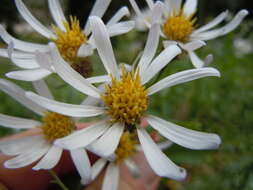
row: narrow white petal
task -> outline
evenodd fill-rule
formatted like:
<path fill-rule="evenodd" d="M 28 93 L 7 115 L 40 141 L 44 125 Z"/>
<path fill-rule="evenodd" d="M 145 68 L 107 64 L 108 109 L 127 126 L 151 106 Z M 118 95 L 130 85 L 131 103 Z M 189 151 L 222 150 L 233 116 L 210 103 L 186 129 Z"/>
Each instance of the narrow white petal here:
<path fill-rule="evenodd" d="M 132 30 L 135 26 L 135 22 L 133 21 L 125 21 L 121 22 L 108 26 L 107 29 L 109 36 L 111 37 L 119 35 L 124 34 Z"/>
<path fill-rule="evenodd" d="M 35 81 L 34 80 L 33 85 L 37 93 L 41 96 L 45 97 L 49 99 L 54 99 L 53 96 L 44 80 L 37 80 L 39 81 Z"/>
<path fill-rule="evenodd" d="M 29 165 L 36 161 L 44 155 L 48 151 L 50 147 L 49 145 L 44 143 L 44 144 L 39 147 L 36 147 L 36 149 L 32 148 L 29 149 L 18 156 L 4 162 L 4 166 L 7 168 L 21 168 Z"/>
<path fill-rule="evenodd" d="M 52 73 L 51 71 L 44 69 L 40 69 L 41 68 L 37 69 L 23 70 L 18 71 L 14 71 L 7 73 L 6 74 L 7 77 L 13 79 L 25 81 L 33 81 L 40 80 L 46 77 Z"/>
<path fill-rule="evenodd" d="M 52 56 L 54 61 L 53 63 L 55 70 L 62 79 L 70 85 L 72 86 L 81 92 L 88 95 L 98 98 L 100 98 L 99 90 L 88 82 L 86 79 L 73 69 L 72 68 L 68 63 L 63 60 L 54 44 L 50 44 L 52 52 Z"/>
<path fill-rule="evenodd" d="M 68 136 L 61 139 L 56 140 L 55 143 L 55 144 L 67 149 L 73 150 L 74 149 L 84 147 L 88 145 L 93 141 L 99 137 L 110 127 L 110 123 L 106 122 L 107 121 L 103 121 L 94 124 L 84 129 L 79 130 Z"/>
<path fill-rule="evenodd" d="M 228 15 L 228 11 L 227 10 L 225 11 L 220 14 L 215 18 L 207 24 L 199 28 L 192 33 L 195 34 L 206 31 L 216 26 L 222 22 Z"/>
<path fill-rule="evenodd" d="M 31 59 L 35 57 L 34 54 L 25 52 L 12 50 L 11 53 L 13 58 L 18 59 Z M 5 48 L 0 48 L 0 56 L 8 58 L 9 57 L 8 52 L 9 51 Z"/>
<path fill-rule="evenodd" d="M 137 15 L 139 17 L 143 18 L 143 16 L 140 9 L 139 8 L 135 0 L 129 0 L 130 3 L 133 9 Z"/>
<path fill-rule="evenodd" d="M 100 115 L 104 113 L 105 112 L 104 108 L 97 107 L 93 106 L 77 105 L 64 103 L 60 102 L 40 96 L 32 92 L 26 92 L 26 97 L 30 99 L 32 101 L 37 103 L 45 108 L 54 112 L 60 113 L 64 115 L 75 117 L 90 117 Z"/>
<path fill-rule="evenodd" d="M 207 44 L 203 41 L 199 40 L 196 40 L 192 41 L 186 44 L 180 44 L 180 45 L 182 48 L 183 49 L 187 51 L 193 51 L 198 49 L 206 45 Z"/>
<path fill-rule="evenodd" d="M 147 40 L 144 50 L 143 54 L 139 62 L 138 66 L 140 69 L 140 73 L 142 76 L 142 74 L 146 69 L 147 68 L 154 57 L 159 43 L 159 32 L 160 28 L 159 24 L 153 24 L 150 29 Z"/>
<path fill-rule="evenodd" d="M 71 157 L 72 159 L 78 172 L 81 177 L 81 183 L 85 185 L 90 183 L 91 181 L 92 174 L 90 162 L 87 154 L 86 150 L 82 148 L 73 150 L 70 151 Z"/>
<path fill-rule="evenodd" d="M 137 164 L 130 158 L 127 158 L 129 159 L 124 160 L 124 162 L 130 172 L 132 176 L 137 178 L 138 177 L 141 175 L 141 171 Z"/>
<path fill-rule="evenodd" d="M 185 179 L 186 175 L 186 171 L 182 168 L 181 168 L 176 165 L 169 159 L 167 157 L 157 146 L 153 141 L 146 131 L 143 129 L 137 129 L 139 139 L 143 150 L 147 160 L 149 164 L 156 174 L 162 177 L 167 177 L 176 180 L 181 180 Z"/>
<path fill-rule="evenodd" d="M 35 51 L 35 58 L 41 69 L 45 69 L 53 72 L 55 70 L 53 69 L 52 68 L 52 62 L 50 62 L 50 54 L 47 53 L 49 52 L 45 52 Z"/>
<path fill-rule="evenodd" d="M 111 0 L 96 0 L 94 5 L 89 15 L 90 16 L 96 16 L 102 18 L 105 13 L 111 2 Z M 87 35 L 90 33 L 90 24 L 88 21 L 87 23 L 84 30 Z"/>
<path fill-rule="evenodd" d="M 22 51 L 31 52 L 35 52 L 37 50 L 44 52 L 50 51 L 47 45 L 38 44 L 29 42 L 25 42 L 17 39 L 13 37 L 9 34 L 7 32 L 1 24 L 0 26 L 0 36 L 4 42 L 8 44 L 9 44 L 12 40 L 15 46 L 15 49 L 18 49 Z"/>
<path fill-rule="evenodd" d="M 156 145 L 162 150 L 167 149 L 173 145 L 173 141 L 172 143 L 170 140 L 166 140 L 168 141 L 161 142 Z"/>
<path fill-rule="evenodd" d="M 59 2 L 59 0 L 48 0 L 48 4 L 49 6 L 50 12 L 54 20 L 57 25 L 62 31 L 66 31 L 65 27 L 63 23 L 64 22 L 66 22 L 66 19 L 64 15 L 63 11 Z"/>
<path fill-rule="evenodd" d="M 31 147 L 35 149 L 40 147 L 43 142 L 44 144 L 44 140 L 42 136 L 27 136 L 29 137 L 25 137 L 11 140 L 1 141 L 0 142 L 0 150 L 3 154 L 12 156 L 21 154 L 26 151 L 30 149 L 31 149 Z"/>
<path fill-rule="evenodd" d="M 173 10 L 176 14 L 177 13 L 180 11 L 182 4 L 182 0 L 168 0 L 170 1 L 166 0 L 164 1 L 166 2 L 170 2 L 168 3 L 170 7 L 170 11 L 172 14 Z"/>
<path fill-rule="evenodd" d="M 34 58 L 28 59 L 22 59 L 16 58 L 12 58 L 11 61 L 17 66 L 24 69 L 37 69 L 39 66 L 35 59 Z"/>
<path fill-rule="evenodd" d="M 21 0 L 15 0 L 15 3 L 19 12 L 26 21 L 38 32 L 42 35 L 50 39 L 51 38 L 55 38 L 55 35 L 48 29 L 37 20 L 30 12 Z"/>
<path fill-rule="evenodd" d="M 164 50 L 154 59 L 150 65 L 145 71 L 145 73 L 141 74 L 142 80 L 142 84 L 144 84 L 148 82 L 151 79 L 160 71 L 174 58 L 179 54 L 181 53 L 181 49 L 176 45 L 172 45 L 170 46 L 169 46 Z"/>
<path fill-rule="evenodd" d="M 101 158 L 95 162 L 92 166 L 92 180 L 94 180 L 102 170 L 105 166 L 107 162 L 107 160 Z"/>
<path fill-rule="evenodd" d="M 186 0 L 186 2 L 185 2 L 183 10 L 185 15 L 188 16 L 189 16 L 195 13 L 196 12 L 198 0 Z"/>
<path fill-rule="evenodd" d="M 35 170 L 42 170 L 40 169 L 48 170 L 54 168 L 58 163 L 61 157 L 63 150 L 64 149 L 55 146 L 51 146 L 49 150 L 46 154 L 32 169 Z"/>
<path fill-rule="evenodd" d="M 107 23 L 106 26 L 110 26 L 115 24 L 119 22 L 122 18 L 126 16 L 130 16 L 130 14 L 129 9 L 125 6 L 123 7 L 121 7 L 113 16 Z"/>
<path fill-rule="evenodd" d="M 236 29 L 243 20 L 248 14 L 248 11 L 246 10 L 241 10 L 234 18 L 234 19 L 224 26 L 218 29 L 213 30 L 205 32 L 203 32 L 196 34 L 192 34 L 191 37 L 192 39 L 207 40 L 213 39 L 226 34 Z"/>
<path fill-rule="evenodd" d="M 4 91 L 6 93 L 20 103 L 29 109 L 40 115 L 44 115 L 43 114 L 46 110 L 42 107 L 33 102 L 25 96 L 25 91 L 21 88 L 13 83 L 9 81 L 4 79 L 0 79 L 0 90 Z"/>
<path fill-rule="evenodd" d="M 102 187 L 102 190 L 116 190 L 118 189 L 119 177 L 119 168 L 117 164 L 111 163 L 110 163 L 107 168 L 106 171 Z"/>
<path fill-rule="evenodd" d="M 12 57 L 15 55 L 13 55 L 14 51 L 14 43 L 11 41 L 8 45 L 8 51 L 7 49 L 8 58 L 10 58 L 13 63 L 17 66 L 25 69 L 31 69 L 38 68 L 39 66 L 37 62 L 36 61 L 34 55 L 32 58 L 31 56 L 26 58 L 16 58 Z"/>
<path fill-rule="evenodd" d="M 93 34 L 94 39 L 96 47 L 98 51 L 98 53 L 101 59 L 108 74 L 112 74 L 113 76 L 118 77 L 118 72 L 117 65 L 113 51 L 109 36 L 108 32 L 102 20 L 98 17 L 93 16 L 91 17 L 90 18 L 90 23 Z"/>
<path fill-rule="evenodd" d="M 39 122 L 34 120 L 26 119 L 15 117 L 10 116 L 2 114 L 0 114 L 0 125 L 3 126 L 11 128 L 21 129 L 25 129 L 34 128 L 39 126 L 42 124 Z"/>
<path fill-rule="evenodd" d="M 85 43 L 81 45 L 78 51 L 78 54 L 76 54 L 80 57 L 87 57 L 92 55 L 94 51 L 94 50 L 91 44 Z"/>
<path fill-rule="evenodd" d="M 103 76 L 99 76 L 87 78 L 87 81 L 92 84 L 97 83 L 106 83 L 111 81 L 111 77 L 108 75 L 101 75 Z"/>
<path fill-rule="evenodd" d="M 155 23 L 163 24 L 161 22 L 162 13 L 164 12 L 164 3 L 160 1 L 157 1 L 154 5 L 151 12 L 151 25 Z M 160 34 L 160 31 L 159 32 Z"/>
<path fill-rule="evenodd" d="M 191 51 L 188 52 L 188 53 L 191 61 L 194 67 L 197 68 L 203 68 L 205 66 L 204 61 L 199 58 L 196 54 L 195 52 Z"/>
<path fill-rule="evenodd" d="M 169 76 L 161 80 L 150 87 L 149 87 L 148 91 L 149 95 L 151 95 L 159 91 L 169 87 L 194 80 L 205 77 L 212 76 L 220 77 L 220 73 L 217 69 L 211 68 L 201 68 L 197 69 L 192 69 L 180 72 L 177 73 Z"/>
<path fill-rule="evenodd" d="M 164 40 L 163 43 L 164 48 L 168 48 L 167 47 L 172 45 L 176 45 L 179 44 L 175 41 L 168 40 Z"/>
<path fill-rule="evenodd" d="M 219 146 L 221 142 L 221 140 L 219 136 L 215 134 L 196 131 L 188 129 L 185 128 L 169 122 L 154 116 L 148 116 L 146 118 L 149 124 L 155 129 L 162 135 L 173 142 L 180 145 L 181 146 L 191 149 L 198 150 L 217 149 Z"/>
<path fill-rule="evenodd" d="M 116 149 L 118 145 L 122 134 L 124 130 L 124 126 L 118 122 L 111 127 L 97 140 L 90 144 L 87 148 L 89 150 L 99 156 L 104 158 L 108 157 L 112 154 L 113 154 Z"/>

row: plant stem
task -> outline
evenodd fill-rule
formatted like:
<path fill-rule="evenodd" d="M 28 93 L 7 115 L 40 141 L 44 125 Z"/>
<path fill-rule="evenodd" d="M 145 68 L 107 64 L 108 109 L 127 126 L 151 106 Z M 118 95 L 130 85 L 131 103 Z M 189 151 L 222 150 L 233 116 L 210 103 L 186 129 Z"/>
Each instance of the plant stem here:
<path fill-rule="evenodd" d="M 63 190 L 69 190 L 64 184 L 53 170 L 48 170 L 50 175 L 54 178 L 51 182 L 59 185 L 62 189 Z"/>

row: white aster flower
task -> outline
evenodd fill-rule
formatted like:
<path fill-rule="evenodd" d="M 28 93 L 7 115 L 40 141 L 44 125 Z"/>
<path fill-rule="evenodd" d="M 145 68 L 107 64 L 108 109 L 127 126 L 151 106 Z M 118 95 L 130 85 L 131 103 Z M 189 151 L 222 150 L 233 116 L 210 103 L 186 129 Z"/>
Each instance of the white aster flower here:
<path fill-rule="evenodd" d="M 161 35 L 164 39 L 163 43 L 166 48 L 170 44 L 178 44 L 181 48 L 187 52 L 189 56 L 194 67 L 199 68 L 203 67 L 209 64 L 212 60 L 212 55 L 208 55 L 204 61 L 199 58 L 194 51 L 195 50 L 205 45 L 205 41 L 213 39 L 218 37 L 223 36 L 237 28 L 242 21 L 248 14 L 248 10 L 243 10 L 239 11 L 235 17 L 231 21 L 225 25 L 219 28 L 214 28 L 225 20 L 228 16 L 228 11 L 223 12 L 207 24 L 196 29 L 196 23 L 197 19 L 195 15 L 197 10 L 198 0 L 187 0 L 183 5 L 182 0 L 164 0 L 164 4 L 160 1 L 154 4 L 153 0 L 146 0 L 150 13 L 147 12 L 148 9 L 140 10 L 135 0 L 129 0 L 133 8 L 136 13 L 136 20 L 139 20 L 136 24 L 140 23 L 142 29 L 144 28 L 143 25 L 146 25 L 146 29 L 150 28 L 151 24 L 154 22 L 158 22 L 161 27 Z M 140 26 L 135 26 L 138 28 Z"/>
<path fill-rule="evenodd" d="M 39 22 L 29 11 L 22 1 L 23 0 L 15 0 L 15 3 L 19 12 L 26 21 L 39 33 L 50 41 L 55 43 L 60 52 L 62 57 L 70 63 L 74 68 L 79 67 L 85 63 L 87 63 L 86 57 L 93 54 L 94 45 L 89 23 L 85 25 L 84 29 L 81 29 L 79 22 L 75 17 L 70 17 L 70 21 L 67 21 L 60 5 L 59 0 L 48 0 L 50 12 L 57 26 L 53 26 L 53 30 L 50 30 Z M 45 65 L 40 63 L 36 58 L 37 52 L 44 52 L 48 54 L 44 59 L 50 59 L 49 54 L 49 48 L 47 44 L 41 44 L 22 41 L 13 37 L 0 25 L 0 36 L 9 46 L 9 54 L 7 49 L 1 48 L 0 51 L 0 56 L 8 57 L 8 55 L 14 64 L 23 69 L 24 70 L 14 71 L 6 74 L 7 77 L 14 79 L 28 81 L 34 81 L 39 80 L 49 75 L 53 72 L 55 72 L 55 68 L 52 67 L 51 64 Z M 134 21 L 119 21 L 125 16 L 129 16 L 129 12 L 127 7 L 123 7 L 116 12 L 116 13 L 107 23 L 106 27 L 111 37 L 125 33 L 131 30 L 134 26 Z M 90 13 L 90 16 L 95 15 L 102 18 L 112 0 L 97 0 Z"/>
<path fill-rule="evenodd" d="M 14 157 L 4 162 L 4 167 L 12 169 L 19 168 L 27 166 L 37 161 L 39 162 L 31 169 L 36 170 L 48 170 L 54 168 L 60 160 L 64 149 L 61 147 L 54 144 L 55 140 L 66 136 L 74 132 L 76 127 L 74 121 L 71 117 L 65 116 L 54 112 L 50 112 L 32 101 L 25 96 L 25 91 L 10 81 L 4 79 L 0 79 L 0 89 L 12 97 L 17 101 L 35 113 L 42 117 L 42 122 L 30 119 L 27 119 L 0 114 L 0 125 L 6 127 L 16 129 L 36 129 L 31 136 L 24 137 L 13 140 L 0 141 L 0 151 L 3 153 Z M 86 184 L 91 182 L 91 165 L 86 150 L 83 148 L 70 150 L 70 155 L 82 179 L 82 183 Z M 33 84 L 39 94 L 53 100 L 53 97 L 43 80 L 33 82 Z"/>
<path fill-rule="evenodd" d="M 120 138 L 124 131 L 131 131 L 137 134 L 141 145 L 148 162 L 157 175 L 174 179 L 181 180 L 185 178 L 186 174 L 185 170 L 179 167 L 169 160 L 166 156 L 156 145 L 149 136 L 145 129 L 139 127 L 139 122 L 143 119 L 147 120 L 149 124 L 163 136 L 175 143 L 188 148 L 197 150 L 204 149 L 214 149 L 218 147 L 221 141 L 218 135 L 189 130 L 164 120 L 153 115 L 145 114 L 147 109 L 150 96 L 166 88 L 197 79 L 209 76 L 220 76 L 220 72 L 213 68 L 203 68 L 187 70 L 171 75 L 148 87 L 147 83 L 174 58 L 182 52 L 177 45 L 172 45 L 165 48 L 158 56 L 154 58 L 159 39 L 159 24 L 152 24 L 143 54 L 139 61 L 136 69 L 132 68 L 132 72 L 126 71 L 124 66 L 118 68 L 108 33 L 105 26 L 100 18 L 94 16 L 90 18 L 90 23 L 98 53 L 108 74 L 108 77 L 103 78 L 105 86 L 104 90 L 98 89 L 71 68 L 61 57 L 56 47 L 52 44 L 52 51 L 53 63 L 59 76 L 68 83 L 81 92 L 90 96 L 95 100 L 103 102 L 103 105 L 90 107 L 90 106 L 68 104 L 55 101 L 38 95 L 32 92 L 27 92 L 27 97 L 44 107 L 55 112 L 74 117 L 92 117 L 95 115 L 104 115 L 105 119 L 92 125 L 85 129 L 76 132 L 64 138 L 56 140 L 54 144 L 70 149 L 85 147 L 93 141 L 99 139 L 93 147 L 92 151 L 103 157 L 110 157 L 116 149 L 119 143 Z M 103 82 L 100 78 L 94 77 L 95 82 Z"/>

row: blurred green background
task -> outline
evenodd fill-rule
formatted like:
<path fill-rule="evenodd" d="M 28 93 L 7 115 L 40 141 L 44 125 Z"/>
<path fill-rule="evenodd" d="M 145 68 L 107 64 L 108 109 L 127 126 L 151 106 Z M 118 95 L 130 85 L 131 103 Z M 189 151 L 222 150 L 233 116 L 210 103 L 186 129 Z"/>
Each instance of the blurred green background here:
<path fill-rule="evenodd" d="M 167 120 L 173 121 L 183 126 L 197 130 L 216 133 L 220 135 L 223 141 L 221 147 L 216 151 L 194 151 L 185 149 L 175 145 L 166 151 L 167 155 L 178 164 L 186 168 L 189 176 L 185 182 L 177 182 L 165 179 L 161 182 L 160 189 L 181 190 L 253 190 L 253 184 L 253 70 L 253 36 L 252 31 L 253 21 L 250 17 L 234 32 L 224 37 L 208 42 L 207 46 L 197 51 L 202 58 L 211 53 L 214 57 L 213 67 L 218 68 L 222 74 L 222 78 L 206 78 L 173 87 L 153 96 L 150 104 L 151 112 Z M 7 4 L 0 7 L 0 22 L 3 22 L 11 33 L 21 39 L 38 42 L 48 42 L 26 25 L 17 12 L 13 1 L 1 0 Z M 131 63 L 143 48 L 147 34 L 133 31 L 127 34 L 113 39 L 113 47 L 117 58 L 120 62 Z M 251 10 L 252 4 L 245 0 L 215 1 L 209 2 L 201 0 L 197 19 L 200 23 L 204 23 L 223 10 L 230 9 L 232 13 L 236 13 L 241 7 Z M 84 96 L 63 82 L 56 75 L 48 77 L 47 81 L 57 100 L 77 104 L 81 102 Z M 0 98 L 1 102 L 0 113 L 29 118 L 36 118 L 37 116 L 14 101 L 4 93 L 0 92 Z M 66 12 L 80 17 L 83 23 L 94 1 L 74 1 L 63 1 Z M 38 18 L 44 23 L 50 25 L 51 21 L 48 17 L 48 11 L 46 1 L 39 1 L 23 0 Z M 166 67 L 161 77 L 193 67 L 187 57 L 183 54 Z M 0 57 L 0 77 L 5 78 L 4 74 L 9 71 L 19 70 L 6 59 Z M 65 178 L 64 182 L 73 190 L 78 189 L 79 178 L 74 175 Z M 95 74 L 103 72 L 100 61 L 96 55 L 91 58 Z M 110 17 L 117 8 L 122 5 L 122 1 L 114 1 L 106 17 Z M 16 132 L 5 128 L 0 128 L 0 137 Z M 26 89 L 32 89 L 30 83 L 13 81 Z M 0 47 L 5 47 L 5 43 L 0 43 Z"/>

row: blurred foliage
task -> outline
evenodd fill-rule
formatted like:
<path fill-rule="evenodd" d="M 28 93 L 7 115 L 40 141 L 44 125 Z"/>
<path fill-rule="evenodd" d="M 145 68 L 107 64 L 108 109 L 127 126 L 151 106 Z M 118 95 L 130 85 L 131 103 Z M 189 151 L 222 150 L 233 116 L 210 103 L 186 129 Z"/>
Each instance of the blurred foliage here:
<path fill-rule="evenodd" d="M 210 53 L 214 53 L 214 62 L 212 66 L 219 69 L 222 75 L 222 78 L 206 78 L 173 87 L 151 97 L 150 108 L 152 113 L 165 119 L 179 124 L 186 127 L 197 130 L 216 133 L 220 135 L 223 141 L 221 147 L 216 151 L 198 151 L 188 150 L 178 146 L 174 145 L 166 151 L 167 155 L 178 164 L 186 168 L 188 172 L 188 179 L 184 182 L 177 182 L 165 179 L 161 182 L 160 189 L 181 190 L 198 190 L 202 189 L 209 190 L 248 190 L 253 189 L 253 131 L 252 127 L 253 121 L 253 53 L 238 57 L 237 54 L 239 50 L 234 48 L 234 39 L 250 33 L 253 22 L 248 22 L 242 26 L 241 33 L 233 33 L 225 37 L 209 42 L 207 46 L 198 51 L 200 56 L 204 57 Z M 131 64 L 141 51 L 143 47 L 146 37 L 146 33 L 131 32 L 130 33 L 113 39 L 113 46 L 118 61 Z M 54 74 L 46 80 L 50 86 L 57 100 L 70 103 L 80 103 L 85 96 L 67 85 Z M 38 118 L 36 115 L 11 99 L 8 95 L 0 92 L 0 98 L 1 102 L 0 113 L 27 118 Z M 182 55 L 167 66 L 162 73 L 160 78 L 192 67 L 191 63 L 185 55 Z M 0 76 L 5 79 L 4 74 L 9 71 L 18 70 L 6 59 L 0 58 Z M 78 189 L 79 185 L 78 175 L 64 178 L 64 180 L 68 186 L 73 185 L 71 189 Z M 96 56 L 89 58 L 94 65 L 95 74 L 104 72 L 101 62 Z M 34 41 L 45 42 L 45 40 L 32 33 L 18 36 L 19 38 Z M 15 132 L 5 128 L 0 128 L 0 137 Z M 29 90 L 33 89 L 31 84 L 24 82 L 14 82 Z M 212 1 L 210 7 L 215 7 L 216 3 L 220 3 L 221 8 L 230 7 L 223 4 L 229 0 L 223 2 L 219 1 Z M 232 2 L 245 2 L 235 0 Z"/>

